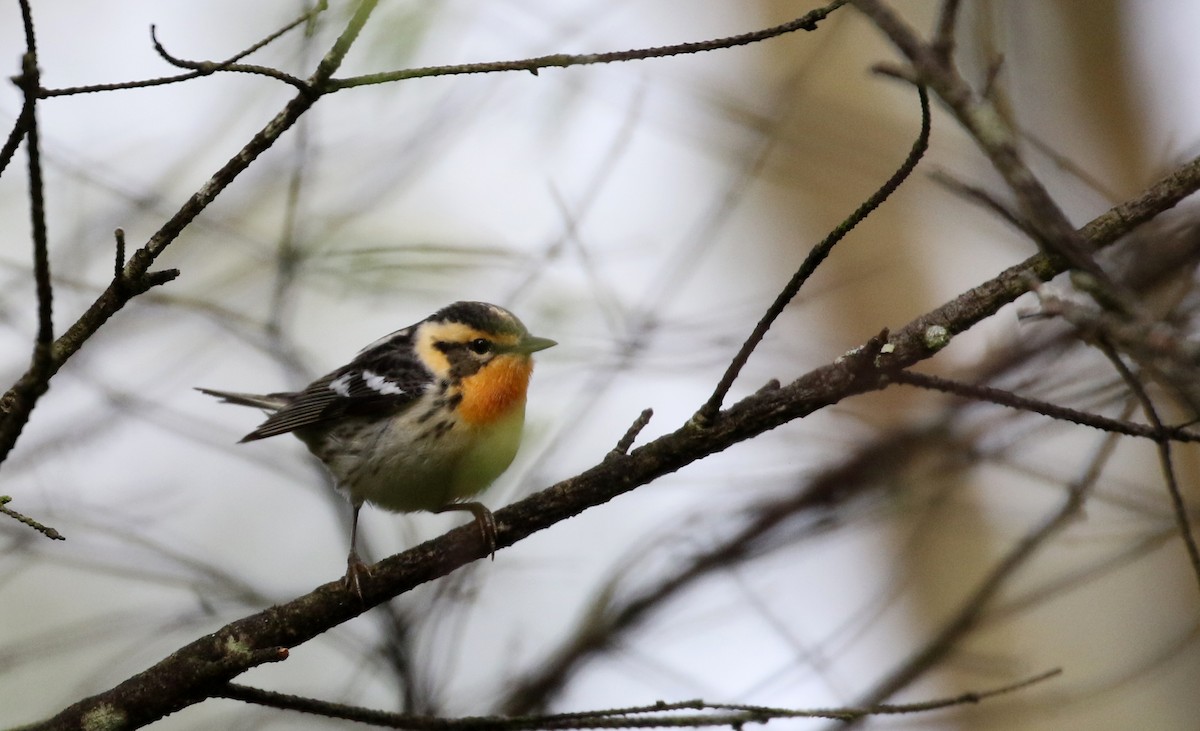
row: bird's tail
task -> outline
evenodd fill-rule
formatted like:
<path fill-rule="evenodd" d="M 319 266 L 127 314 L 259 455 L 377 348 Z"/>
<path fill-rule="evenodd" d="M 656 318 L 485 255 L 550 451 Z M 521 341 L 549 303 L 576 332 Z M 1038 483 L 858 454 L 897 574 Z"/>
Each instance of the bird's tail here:
<path fill-rule="evenodd" d="M 222 391 L 197 387 L 196 390 L 219 399 L 226 403 L 254 407 L 270 411 L 275 411 L 285 406 L 288 402 L 285 394 L 269 394 L 263 395 Z"/>

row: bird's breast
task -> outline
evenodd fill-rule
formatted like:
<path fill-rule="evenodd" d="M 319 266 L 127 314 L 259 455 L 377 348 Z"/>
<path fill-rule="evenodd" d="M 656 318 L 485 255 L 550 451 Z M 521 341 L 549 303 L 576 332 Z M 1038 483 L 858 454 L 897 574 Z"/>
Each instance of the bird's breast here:
<path fill-rule="evenodd" d="M 463 379 L 459 389 L 462 400 L 458 407 L 458 415 L 463 422 L 474 427 L 485 427 L 502 420 L 517 408 L 523 408 L 533 364 L 529 356 L 513 354 L 498 357 L 476 373 Z"/>

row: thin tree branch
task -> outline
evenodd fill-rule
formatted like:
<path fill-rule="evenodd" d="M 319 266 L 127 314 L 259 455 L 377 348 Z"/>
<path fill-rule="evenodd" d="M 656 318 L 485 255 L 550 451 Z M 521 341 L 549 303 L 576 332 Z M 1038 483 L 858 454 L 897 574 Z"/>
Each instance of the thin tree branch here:
<path fill-rule="evenodd" d="M 30 100 L 30 123 L 25 136 L 27 153 L 31 225 L 33 244 L 33 266 L 38 306 L 38 325 L 31 369 L 44 374 L 48 372 L 50 348 L 54 338 L 53 313 L 53 288 L 50 271 L 48 238 L 45 214 L 45 202 L 40 149 L 40 136 L 38 128 L 36 110 L 33 100 L 36 93 L 38 74 L 35 52 L 31 51 L 25 55 L 22 83 Z"/>
<path fill-rule="evenodd" d="M 809 252 L 799 268 L 759 321 L 726 370 L 709 399 L 693 416 L 693 423 L 702 427 L 709 425 L 720 409 L 726 395 L 744 366 L 773 323 L 798 293 L 802 286 L 828 256 L 835 245 L 889 197 L 912 172 L 928 147 L 931 125 L 928 94 L 923 87 L 917 87 L 921 110 L 921 129 L 905 160 L 889 179 Z"/>
<path fill-rule="evenodd" d="M 934 52 L 944 66 L 951 66 L 953 62 L 953 56 L 956 44 L 955 35 L 956 24 L 961 4 L 959 0 L 944 0 L 939 16 L 933 41 L 931 45 Z"/>
<path fill-rule="evenodd" d="M 55 540 L 65 540 L 65 536 L 55 529 L 45 525 L 6 506 L 12 501 L 11 496 L 4 495 L 0 495 L 0 512 L 30 527 L 46 536 L 48 538 Z"/>
<path fill-rule="evenodd" d="M 700 728 L 716 726 L 740 727 L 749 723 L 761 724 L 774 719 L 791 718 L 822 718 L 846 721 L 881 715 L 907 715 L 971 704 L 1024 689 L 1060 675 L 1061 669 L 1054 669 L 1001 687 L 983 691 L 972 691 L 955 696 L 908 704 L 890 704 L 861 708 L 832 708 L 807 710 L 733 704 L 716 704 L 699 700 L 628 708 L 536 716 L 443 718 L 379 711 L 279 693 L 231 683 L 217 694 L 222 697 L 273 708 L 295 711 L 389 728 L 400 728 L 415 731 L 534 731 L 542 729 Z M 684 715 L 679 711 L 700 711 L 705 713 Z"/>
<path fill-rule="evenodd" d="M 1189 407 L 1193 414 L 1200 414 L 1200 385 L 1196 382 L 1200 370 L 1200 344 L 1169 322 L 1162 319 L 1147 319 L 1139 316 L 1129 317 L 1051 293 L 1048 288 L 1034 284 L 1041 304 L 1041 314 L 1060 317 L 1072 325 L 1080 337 L 1089 342 L 1106 343 L 1133 358 L 1147 373 L 1152 374 L 1173 388 L 1177 396 Z"/>
<path fill-rule="evenodd" d="M 914 336 L 893 342 L 895 349 L 889 356 L 900 360 L 905 367 L 924 357 L 908 349 L 928 350 L 943 347 L 949 339 L 995 313 L 997 307 L 1012 301 L 1032 288 L 1037 281 L 1046 281 L 1064 272 L 1068 265 L 1060 258 L 1038 253 L 910 323 L 901 332 Z M 1166 175 L 1134 199 L 1122 203 L 1094 219 L 1079 230 L 1079 234 L 1096 249 L 1104 248 L 1158 214 L 1173 207 L 1200 188 L 1200 156 Z M 927 338 L 924 334 L 938 332 L 937 338 Z"/>
<path fill-rule="evenodd" d="M 1037 233 L 1014 212 L 984 189 L 958 180 L 943 171 L 934 171 L 930 176 L 933 180 L 946 188 L 952 193 L 977 204 L 996 215 L 1022 233 L 1032 239 L 1036 239 Z"/>
<path fill-rule="evenodd" d="M 54 372 L 51 349 L 54 337 L 53 316 L 53 287 L 51 279 L 45 211 L 44 189 L 36 108 L 37 95 L 40 85 L 36 39 L 32 14 L 28 0 L 19 0 L 26 42 L 26 50 L 22 58 L 22 72 L 16 81 L 25 96 L 18 124 L 22 130 L 26 146 L 33 256 L 33 272 L 36 291 L 38 324 L 29 367 L 26 373 L 0 400 L 0 424 L 11 427 L 14 439 L 28 419 L 36 402 L 45 391 Z M 31 519 L 20 521 L 50 536 L 42 526 Z M 10 134 L 10 141 L 18 138 Z"/>
<path fill-rule="evenodd" d="M 769 28 L 738 35 L 704 41 L 684 43 L 665 46 L 595 54 L 555 54 L 520 60 L 434 66 L 371 74 L 330 80 L 328 87 L 330 91 L 415 78 L 514 71 L 525 71 L 537 75 L 542 69 L 601 64 L 684 55 L 752 44 L 801 30 L 814 31 L 820 21 L 845 4 L 849 0 L 835 0 L 826 6 L 816 9 L 801 17 L 780 25 Z"/>
<path fill-rule="evenodd" d="M 21 142 L 24 138 L 31 114 L 32 106 L 28 99 L 26 99 L 3 145 L 0 149 L 0 174 L 1 176 L 13 158 Z"/>
<path fill-rule="evenodd" d="M 320 0 L 315 6 L 291 22 L 223 62 L 211 63 L 205 68 L 189 73 L 136 81 L 80 86 L 57 89 L 41 89 L 40 94 L 41 98 L 45 98 L 111 91 L 153 87 L 181 82 L 205 76 L 223 70 L 244 71 L 261 74 L 266 67 L 252 66 L 237 66 L 238 61 L 263 48 L 299 26 L 310 23 L 322 12 L 327 9 L 327 0 Z M 300 88 L 304 82 L 272 69 L 265 69 L 273 73 L 262 74 L 278 78 Z M 171 58 L 159 45 L 155 35 L 155 28 L 151 25 L 151 38 L 157 50 L 170 62 Z"/>
<path fill-rule="evenodd" d="M 192 78 L 209 75 L 219 72 L 238 72 L 264 76 L 288 83 L 303 93 L 313 93 L 308 83 L 303 80 L 274 68 L 258 65 L 240 64 L 230 60 L 219 62 L 205 61 L 201 62 L 191 61 L 179 58 L 169 53 L 157 38 L 156 28 L 153 24 L 150 29 L 153 46 L 160 57 L 172 65 L 182 68 L 191 69 L 199 73 L 187 77 Z M 294 27 L 302 22 L 306 22 L 307 18 L 302 18 L 288 27 Z"/>
<path fill-rule="evenodd" d="M 1200 441 L 1200 435 L 1178 427 L 1165 426 L 1160 423 L 1148 425 L 1110 418 L 1018 395 L 1010 391 L 982 385 L 963 383 L 935 376 L 907 370 L 895 373 L 892 378 L 895 382 L 957 395 L 977 401 L 985 401 L 1015 409 L 1043 415 L 1055 419 L 1086 426 L 1113 433 L 1153 440 L 1160 443 L 1169 441 L 1194 442 Z"/>
<path fill-rule="evenodd" d="M 642 411 L 615 446 L 610 455 L 614 456 L 625 455 L 632 447 L 641 431 L 647 426 L 653 415 L 653 409 L 647 408 Z"/>
<path fill-rule="evenodd" d="M 42 375 L 47 374 L 50 345 L 54 338 L 53 319 L 53 289 L 51 281 L 45 213 L 45 204 L 36 103 L 40 80 L 36 39 L 32 14 L 28 0 L 19 0 L 26 43 L 26 50 L 22 57 L 22 74 L 16 81 L 24 95 L 22 117 L 25 124 L 24 135 L 26 143 L 31 225 L 33 245 L 33 265 L 38 307 L 38 326 L 30 370 Z"/>
<path fill-rule="evenodd" d="M 1099 339 L 1098 346 L 1112 364 L 1140 404 L 1147 418 L 1160 432 L 1161 436 L 1156 440 L 1162 472 L 1171 502 L 1179 533 L 1184 543 L 1194 575 L 1200 585 L 1200 552 L 1191 525 L 1191 521 L 1185 500 L 1180 489 L 1173 464 L 1171 445 L 1153 401 L 1140 381 L 1123 361 L 1112 345 L 1103 339 Z"/>

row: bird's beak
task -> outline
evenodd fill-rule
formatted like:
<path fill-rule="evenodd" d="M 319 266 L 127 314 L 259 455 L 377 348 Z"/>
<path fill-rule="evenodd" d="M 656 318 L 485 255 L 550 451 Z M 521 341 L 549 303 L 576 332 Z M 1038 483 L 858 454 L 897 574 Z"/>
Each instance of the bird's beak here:
<path fill-rule="evenodd" d="M 526 335 L 514 348 L 519 352 L 529 354 L 549 348 L 558 344 L 555 340 L 530 335 Z"/>

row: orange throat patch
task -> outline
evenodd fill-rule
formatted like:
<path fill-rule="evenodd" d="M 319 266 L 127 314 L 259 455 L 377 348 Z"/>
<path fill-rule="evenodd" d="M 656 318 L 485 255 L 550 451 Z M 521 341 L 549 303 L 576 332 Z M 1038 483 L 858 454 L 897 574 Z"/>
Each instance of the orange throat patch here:
<path fill-rule="evenodd" d="M 503 418 L 515 408 L 523 406 L 533 365 L 531 358 L 526 355 L 509 354 L 498 357 L 472 376 L 463 379 L 460 392 L 463 398 L 458 410 L 462 420 L 473 426 L 486 426 Z"/>

